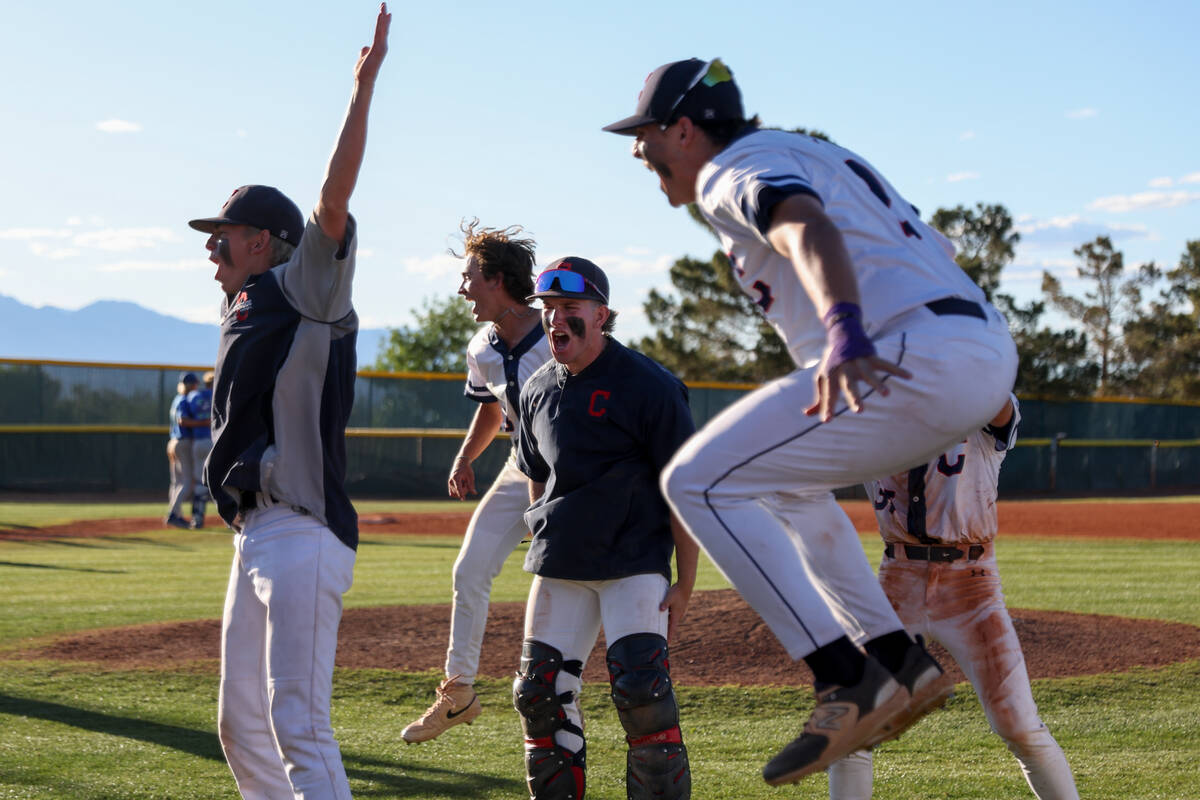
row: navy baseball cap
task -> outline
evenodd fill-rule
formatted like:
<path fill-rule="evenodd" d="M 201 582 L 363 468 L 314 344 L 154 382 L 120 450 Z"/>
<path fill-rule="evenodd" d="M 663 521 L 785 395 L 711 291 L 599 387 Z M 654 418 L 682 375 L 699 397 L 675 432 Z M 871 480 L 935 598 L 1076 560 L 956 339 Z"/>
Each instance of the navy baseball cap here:
<path fill-rule="evenodd" d="M 549 297 L 573 298 L 595 300 L 607 306 L 609 294 L 609 284 L 605 273 L 595 264 L 589 260 L 579 257 L 566 257 L 557 260 L 538 275 L 535 280 L 534 293 L 528 296 L 526 300 Z"/>
<path fill-rule="evenodd" d="M 179 382 L 186 384 L 195 384 L 199 383 L 199 379 L 195 373 L 191 372 L 185 372 L 180 375 Z"/>
<path fill-rule="evenodd" d="M 188 223 L 193 229 L 212 234 L 218 224 L 230 224 L 245 225 L 268 230 L 270 234 L 294 246 L 299 242 L 304 230 L 304 218 L 296 204 L 276 188 L 263 185 L 246 185 L 235 190 L 224 204 L 219 216 L 192 220 Z"/>
<path fill-rule="evenodd" d="M 636 109 L 633 115 L 606 126 L 601 130 L 633 136 L 636 128 L 650 123 L 669 124 L 683 115 L 697 122 L 736 120 L 745 119 L 740 91 L 731 72 L 719 58 L 706 62 L 693 58 L 664 65 L 650 73 L 638 98 Z"/>

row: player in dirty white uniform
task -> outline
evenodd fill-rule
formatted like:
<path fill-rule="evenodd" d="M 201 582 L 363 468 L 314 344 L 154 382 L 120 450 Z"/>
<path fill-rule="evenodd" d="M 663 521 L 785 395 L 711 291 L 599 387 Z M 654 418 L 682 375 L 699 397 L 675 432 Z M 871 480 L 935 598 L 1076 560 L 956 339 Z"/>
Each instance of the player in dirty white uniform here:
<path fill-rule="evenodd" d="M 763 776 L 771 785 L 797 781 L 850 752 L 897 734 L 949 694 L 949 682 L 921 646 L 908 637 L 870 570 L 851 522 L 835 501 L 831 490 L 920 465 L 992 417 L 1007 395 L 1015 377 L 1016 352 L 1004 320 L 953 260 L 949 243 L 921 221 L 915 209 L 861 156 L 829 142 L 798 134 L 760 129 L 743 114 L 740 92 L 724 64 L 693 59 L 664 65 L 647 77 L 634 115 L 605 128 L 636 137 L 634 154 L 656 173 L 671 205 L 695 203 L 718 235 L 740 283 L 781 335 L 800 369 L 755 391 L 720 414 L 683 447 L 663 474 L 663 487 L 673 508 L 720 569 L 767 623 L 793 658 L 804 658 L 816 677 L 817 705 L 801 735 L 766 765 Z M 867 656 L 850 639 L 861 636 L 867 640 Z"/>
<path fill-rule="evenodd" d="M 991 726 L 1015 755 L 1035 796 L 1041 800 L 1078 800 L 1079 796 L 1066 757 L 1037 713 L 1021 648 L 1004 599 L 993 547 L 997 529 L 997 482 L 1002 461 L 1015 442 L 1020 419 L 1018 403 L 1014 395 L 985 428 L 978 429 L 928 463 L 866 484 L 885 545 L 878 579 L 907 630 L 941 642 L 972 683 Z M 830 800 L 869 800 L 872 795 L 872 753 L 863 749 L 830 766 Z"/>
<path fill-rule="evenodd" d="M 448 493 L 460 500 L 475 492 L 475 476 L 471 465 L 500 431 L 514 433 L 518 419 L 520 390 L 530 375 L 549 359 L 550 351 L 538 311 L 524 299 L 533 293 L 534 241 L 517 238 L 520 227 L 500 229 L 478 228 L 478 220 L 463 224 L 465 265 L 458 293 L 471 304 L 475 321 L 492 323 L 481 327 L 468 343 L 466 396 L 478 404 L 475 415 L 448 477 Z M 453 599 L 450 640 L 445 667 L 446 680 L 437 688 L 435 703 L 417 720 L 401 731 L 405 743 L 430 741 L 455 724 L 473 721 L 483 710 L 473 689 L 488 612 L 490 589 L 505 560 L 529 532 L 522 516 L 529 504 L 528 481 L 516 466 L 514 450 L 472 515 L 453 572 Z"/>

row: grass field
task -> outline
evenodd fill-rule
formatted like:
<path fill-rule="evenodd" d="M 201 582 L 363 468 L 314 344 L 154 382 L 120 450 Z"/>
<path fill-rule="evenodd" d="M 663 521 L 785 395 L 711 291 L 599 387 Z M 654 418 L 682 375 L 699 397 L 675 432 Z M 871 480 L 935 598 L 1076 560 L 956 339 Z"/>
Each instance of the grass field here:
<path fill-rule="evenodd" d="M 0 582 L 6 599 L 0 609 L 0 798 L 235 798 L 233 783 L 215 736 L 216 675 L 192 671 L 102 669 L 88 665 L 16 660 L 11 651 L 38 638 L 92 628 L 219 616 L 230 555 L 228 533 L 157 531 L 108 537 L 0 543 Z M 433 743 L 406 748 L 398 731 L 429 703 L 438 675 L 339 669 L 335 679 L 334 720 L 357 798 L 511 798 L 524 796 L 518 719 L 511 709 L 509 681 L 484 681 L 479 685 L 487 712 L 472 726 L 459 728 Z M 1200 661 L 1160 669 L 1035 682 L 1040 710 L 1073 764 L 1081 796 L 1088 798 L 1200 799 Z M 1195 543 L 1121 540 L 1070 541 L 1013 537 L 999 541 L 998 556 L 1011 606 L 1110 614 L 1200 624 L 1195 575 L 1200 574 L 1200 548 Z M 795 734 L 812 701 L 802 689 L 680 688 L 680 699 L 698 798 L 825 797 L 827 784 L 821 775 L 782 790 L 766 787 L 757 775 L 765 759 Z M 949 706 L 876 755 L 876 798 L 1024 798 L 1032 796 L 1000 740 L 990 734 L 974 694 L 965 683 Z M 348 607 L 448 602 L 457 538 L 401 537 L 366 534 L 360 549 L 354 587 L 345 599 Z M 588 798 L 623 798 L 623 738 L 604 685 L 588 685 L 582 698 L 589 725 Z M 0 526 L 58 524 L 83 517 L 156 516 L 159 506 L 46 508 L 46 504 L 0 504 Z M 496 582 L 494 600 L 522 600 L 528 583 L 517 552 Z M 724 588 L 724 579 L 703 559 L 699 588 Z M 375 504 L 362 510 L 396 511 L 400 504 Z M 875 561 L 877 538 L 863 537 Z"/>

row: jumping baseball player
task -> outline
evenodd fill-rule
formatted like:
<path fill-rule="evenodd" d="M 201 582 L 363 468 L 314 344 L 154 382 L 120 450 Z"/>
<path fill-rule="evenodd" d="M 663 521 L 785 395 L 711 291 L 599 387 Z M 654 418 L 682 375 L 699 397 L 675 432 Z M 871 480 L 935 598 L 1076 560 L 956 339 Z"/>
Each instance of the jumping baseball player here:
<path fill-rule="evenodd" d="M 358 320 L 350 300 L 358 236 L 348 205 L 364 155 L 369 108 L 376 79 L 385 54 L 391 16 L 381 4 L 372 45 L 362 48 L 354 72 L 354 89 L 314 210 L 306 223 L 297 205 L 273 187 L 252 184 L 235 190 L 217 217 L 192 220 L 190 226 L 210 235 L 206 244 L 225 298 L 212 405 L 213 444 L 204 475 L 222 518 L 234 529 L 234 555 L 223 615 L 218 729 L 224 752 L 243 798 L 350 798 L 350 790 L 330 721 L 333 667 L 344 592 L 351 586 L 358 537 L 357 516 L 345 490 L 345 431 L 354 395 Z"/>
<path fill-rule="evenodd" d="M 922 222 L 917 212 L 863 157 L 825 140 L 761 128 L 743 115 L 740 91 L 724 63 L 693 59 L 663 65 L 647 77 L 634 114 L 604 129 L 636 137 L 633 154 L 655 172 L 671 205 L 695 203 L 718 234 L 739 282 L 779 332 L 800 369 L 750 394 L 715 418 L 680 450 L 662 477 L 670 505 L 730 581 L 757 611 L 794 659 L 804 658 L 816 678 L 817 705 L 800 735 L 763 768 L 764 779 L 772 785 L 797 781 L 855 750 L 893 736 L 945 699 L 953 687 L 930 656 L 906 634 L 864 557 L 854 527 L 835 501 L 831 490 L 922 464 L 992 418 L 1013 385 L 1017 356 L 1005 322 L 953 260 L 950 243 Z M 865 656 L 850 639 L 859 636 L 868 642 Z"/>
<path fill-rule="evenodd" d="M 193 529 L 203 529 L 207 503 L 210 498 L 208 489 L 203 480 L 203 472 L 205 463 L 212 446 L 211 429 L 212 388 L 215 375 L 210 371 L 203 375 L 203 387 L 198 387 L 189 392 L 186 398 L 184 418 L 180 423 L 190 428 L 192 439 L 193 491 L 191 507 L 192 515 L 189 527 Z"/>
<path fill-rule="evenodd" d="M 603 625 L 612 697 L 628 743 L 626 785 L 629 800 L 690 798 L 690 771 L 669 671 L 668 644 L 685 614 L 695 580 L 698 547 L 672 518 L 658 488 L 660 471 L 693 430 L 685 386 L 657 363 L 621 345 L 611 335 L 616 313 L 608 307 L 609 282 L 598 266 L 583 258 L 559 259 L 536 278 L 534 297 L 543 298 L 542 318 L 554 359 L 532 375 L 521 393 L 517 464 L 529 480 L 531 506 L 524 516 L 534 537 L 524 567 L 534 575 L 527 606 L 520 669 L 514 684 L 514 705 L 522 717 L 528 789 L 533 800 L 581 800 L 585 786 L 585 742 L 578 702 L 583 666 Z M 672 548 L 676 556 L 677 583 L 670 585 Z"/>
<path fill-rule="evenodd" d="M 1002 461 L 1015 442 L 1020 415 L 1015 395 L 984 428 L 970 432 L 966 439 L 924 465 L 867 484 L 885 546 L 879 574 L 880 583 L 908 631 L 941 641 L 972 683 L 992 728 L 1002 737 L 1017 761 L 1038 800 L 1079 800 L 1072 773 L 1060 747 L 1038 716 L 1018 638 L 1005 604 L 992 544 L 997 532 L 997 482 Z M 872 763 L 870 751 L 862 750 L 834 763 L 829 769 L 831 800 L 870 800 L 872 793 Z"/>
<path fill-rule="evenodd" d="M 532 373 L 549 359 L 549 346 L 539 315 L 526 298 L 533 293 L 534 240 L 518 238 L 519 226 L 502 229 L 477 228 L 478 220 L 463 224 L 465 266 L 458 292 L 471 306 L 475 320 L 492 324 L 481 327 L 468 344 L 466 396 L 478 404 L 466 437 L 452 464 L 448 480 L 449 495 L 461 500 L 476 492 L 472 464 L 500 431 L 514 432 L 518 418 L 520 390 Z M 453 597 L 450 638 L 445 667 L 446 680 L 436 689 L 437 700 L 421 717 L 403 730 L 402 737 L 407 744 L 433 739 L 453 725 L 474 720 L 483 710 L 473 689 L 488 612 L 490 589 L 504 562 L 529 531 L 522 516 L 529 504 L 528 481 L 516 466 L 515 449 L 473 513 L 453 571 Z"/>
<path fill-rule="evenodd" d="M 187 425 L 187 394 L 195 389 L 199 381 L 193 372 L 182 373 L 177 386 L 177 394 L 173 399 L 169 409 L 169 439 L 167 451 L 170 479 L 168 514 L 165 519 L 165 524 L 172 527 L 187 529 L 190 525 L 180 512 L 185 502 L 193 496 L 194 484 L 193 429 Z"/>

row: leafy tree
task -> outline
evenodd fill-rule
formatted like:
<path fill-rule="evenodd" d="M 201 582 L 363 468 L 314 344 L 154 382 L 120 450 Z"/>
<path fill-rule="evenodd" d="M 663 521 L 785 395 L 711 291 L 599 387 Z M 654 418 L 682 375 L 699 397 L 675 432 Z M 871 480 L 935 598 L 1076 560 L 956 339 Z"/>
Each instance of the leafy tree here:
<path fill-rule="evenodd" d="M 1177 268 L 1164 274 L 1153 264 L 1142 265 L 1135 279 L 1126 285 L 1127 299 L 1135 310 L 1123 327 L 1123 340 L 1128 362 L 1123 387 L 1129 392 L 1144 397 L 1191 400 L 1200 400 L 1200 239 L 1187 242 Z M 1162 284 L 1165 279 L 1166 287 L 1144 305 L 1140 302 L 1144 291 Z"/>
<path fill-rule="evenodd" d="M 984 292 L 989 301 L 993 299 L 1000 282 L 1000 273 L 1013 259 L 1020 236 L 1013 228 L 1013 219 L 1004 205 L 977 203 L 974 209 L 959 205 L 952 209 L 938 208 L 929 223 L 957 245 L 956 262 Z"/>
<path fill-rule="evenodd" d="M 758 312 L 758 308 L 735 282 L 727 257 L 717 250 L 708 262 L 686 257 L 676 260 L 670 271 L 670 279 L 679 297 L 668 296 L 652 289 L 643 308 L 655 333 L 636 342 L 632 346 L 653 358 L 685 380 L 760 382 L 785 374 L 795 368 L 783 342 Z"/>
<path fill-rule="evenodd" d="M 1090 397 L 1095 391 L 1101 368 L 1088 357 L 1087 335 L 1075 330 L 1058 331 L 1039 325 L 1046 303 L 1032 300 L 1027 306 L 1018 306 L 1011 295 L 1000 293 L 996 295 L 996 305 L 1007 317 L 1016 347 L 1019 361 L 1015 390 L 1027 394 L 1058 397 Z"/>
<path fill-rule="evenodd" d="M 1124 365 L 1125 355 L 1120 335 L 1122 308 L 1136 293 L 1135 287 L 1129 286 L 1124 278 L 1123 253 L 1115 250 L 1108 236 L 1100 236 L 1073 251 L 1083 261 L 1077 270 L 1078 277 L 1090 283 L 1081 298 L 1066 294 L 1059 280 L 1047 272 L 1043 273 L 1042 290 L 1052 304 L 1080 324 L 1084 333 L 1090 336 L 1093 350 L 1098 355 L 1100 368 L 1098 389 L 1101 394 L 1107 394 L 1122 383 L 1121 370 Z"/>
<path fill-rule="evenodd" d="M 414 311 L 415 323 L 411 326 L 390 329 L 380 348 L 374 367 L 380 371 L 453 373 L 466 371 L 465 348 L 470 338 L 478 328 L 467 303 L 457 296 L 452 295 L 439 298 L 425 298 L 420 310 Z"/>

